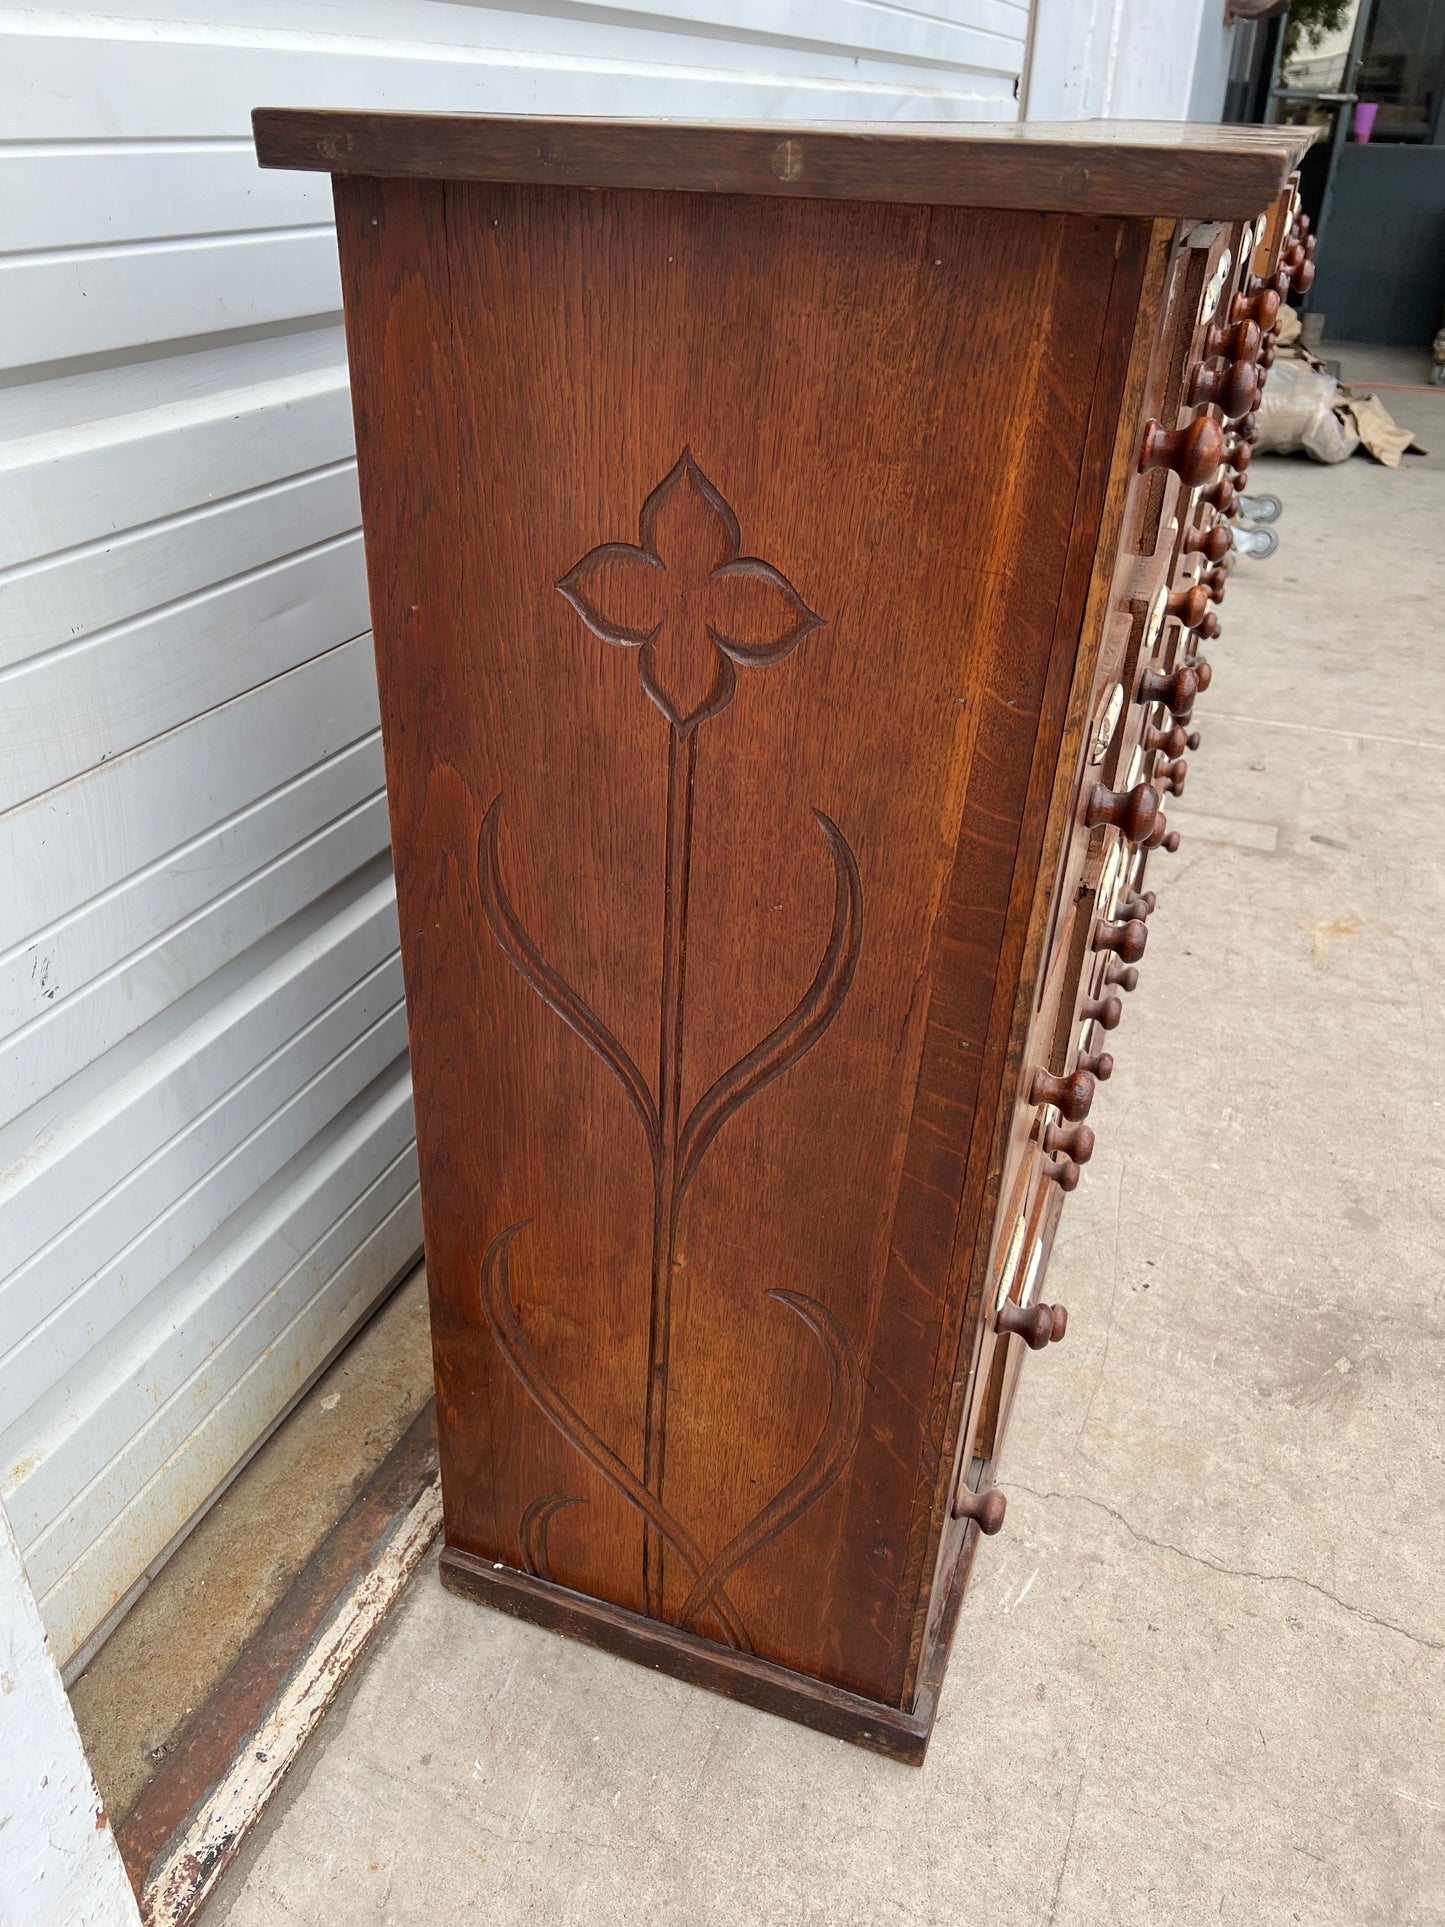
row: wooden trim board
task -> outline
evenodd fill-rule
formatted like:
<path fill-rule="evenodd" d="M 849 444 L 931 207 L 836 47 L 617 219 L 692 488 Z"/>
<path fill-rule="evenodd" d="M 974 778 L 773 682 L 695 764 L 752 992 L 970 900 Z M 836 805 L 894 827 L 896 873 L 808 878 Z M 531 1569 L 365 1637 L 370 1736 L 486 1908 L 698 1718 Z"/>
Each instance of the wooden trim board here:
<path fill-rule="evenodd" d="M 428 1402 L 181 1733 L 162 1771 L 150 1783 L 116 1834 L 147 1927 L 178 1927 L 191 1919 L 258 1823 L 285 1775 L 428 1549 L 442 1523 L 433 1402 Z"/>
<path fill-rule="evenodd" d="M 263 167 L 381 176 L 864 200 L 1147 217 L 1211 219 L 1251 218 L 1279 192 L 1312 138 L 1312 130 L 1166 123 L 940 123 L 903 127 L 889 123 L 842 123 L 765 127 L 472 115 L 349 112 L 261 107 L 252 114 L 258 159 Z"/>
<path fill-rule="evenodd" d="M 938 1677 L 927 1681 L 913 1712 L 886 1706 L 750 1654 L 740 1653 L 669 1625 L 449 1546 L 440 1555 L 440 1577 L 447 1590 L 603 1650 L 871 1750 L 908 1765 L 922 1765 L 935 1714 Z"/>

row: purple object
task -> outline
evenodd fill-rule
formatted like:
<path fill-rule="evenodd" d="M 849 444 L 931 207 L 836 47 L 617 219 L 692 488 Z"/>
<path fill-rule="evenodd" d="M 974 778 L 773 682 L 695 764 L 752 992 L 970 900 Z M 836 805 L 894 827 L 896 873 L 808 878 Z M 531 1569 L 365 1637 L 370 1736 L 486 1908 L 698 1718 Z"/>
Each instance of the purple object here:
<path fill-rule="evenodd" d="M 1357 142 L 1364 144 L 1370 141 L 1378 109 L 1378 103 L 1369 101 L 1359 101 L 1354 105 L 1352 138 Z"/>

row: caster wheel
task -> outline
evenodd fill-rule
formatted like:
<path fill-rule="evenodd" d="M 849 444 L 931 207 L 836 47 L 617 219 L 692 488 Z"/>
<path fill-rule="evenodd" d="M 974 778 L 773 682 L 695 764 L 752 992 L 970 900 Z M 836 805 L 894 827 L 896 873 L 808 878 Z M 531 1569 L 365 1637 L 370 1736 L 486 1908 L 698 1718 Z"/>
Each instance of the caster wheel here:
<path fill-rule="evenodd" d="M 1252 523 L 1272 523 L 1278 520 L 1282 512 L 1282 505 L 1279 498 L 1269 495 L 1244 494 L 1238 498 L 1237 512 L 1241 520 Z"/>
<path fill-rule="evenodd" d="M 1274 528 L 1238 526 L 1235 535 L 1235 553 L 1258 560 L 1262 560 L 1274 554 L 1278 547 L 1279 537 Z"/>

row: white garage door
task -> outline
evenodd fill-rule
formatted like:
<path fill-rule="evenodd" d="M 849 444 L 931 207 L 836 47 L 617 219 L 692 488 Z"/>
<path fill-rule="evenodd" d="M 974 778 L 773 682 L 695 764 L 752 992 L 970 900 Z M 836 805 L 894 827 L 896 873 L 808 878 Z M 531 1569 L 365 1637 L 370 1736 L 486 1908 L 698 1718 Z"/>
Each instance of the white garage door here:
<path fill-rule="evenodd" d="M 404 1027 L 328 183 L 256 170 L 247 131 L 255 104 L 755 118 L 1014 118 L 1028 0 L 613 0 L 513 7 L 398 0 L 111 0 L 104 10 L 0 8 L 0 1488 L 60 1658 L 83 1657 L 171 1545 L 418 1252 L 420 1237 Z"/>

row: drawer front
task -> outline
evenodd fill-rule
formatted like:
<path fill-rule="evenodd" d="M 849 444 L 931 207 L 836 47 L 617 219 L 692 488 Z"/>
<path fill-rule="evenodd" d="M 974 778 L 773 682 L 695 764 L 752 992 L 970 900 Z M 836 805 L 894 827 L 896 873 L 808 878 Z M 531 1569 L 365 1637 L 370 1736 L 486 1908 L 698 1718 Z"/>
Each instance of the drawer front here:
<path fill-rule="evenodd" d="M 1212 678 L 1203 650 L 1219 629 L 1217 609 L 1225 594 L 1233 501 L 1247 476 L 1252 428 L 1246 403 L 1265 380 L 1271 341 L 1269 287 L 1287 248 L 1300 243 L 1292 189 L 1256 221 L 1181 230 L 1175 241 L 1145 394 L 1141 451 L 1162 432 L 1198 436 L 1218 457 L 1204 474 L 1187 460 L 1139 468 L 1130 481 L 1103 634 L 1081 741 L 1038 985 L 1004 1163 L 1001 1210 L 990 1258 L 956 1474 L 960 1493 L 988 1487 L 1026 1350 L 1045 1344 L 1041 1294 L 1055 1227 L 1094 1145 L 1093 1098 L 1113 1069 L 1113 1048 L 1141 976 L 1155 891 L 1145 887 L 1152 852 L 1178 846 L 1166 820 L 1168 803 L 1185 785 L 1189 756 L 1199 744 L 1193 710 Z M 1063 1336 L 1067 1317 L 1059 1311 L 1048 1337 Z"/>

